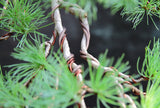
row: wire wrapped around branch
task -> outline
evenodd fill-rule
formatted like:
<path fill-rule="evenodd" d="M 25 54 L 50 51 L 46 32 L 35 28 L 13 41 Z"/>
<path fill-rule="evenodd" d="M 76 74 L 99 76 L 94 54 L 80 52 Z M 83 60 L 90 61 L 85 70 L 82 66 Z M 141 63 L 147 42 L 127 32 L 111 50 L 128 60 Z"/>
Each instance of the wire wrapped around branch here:
<path fill-rule="evenodd" d="M 63 44 L 65 39 L 67 35 L 65 33 L 66 30 L 65 27 L 59 36 L 59 43 L 62 54 L 63 52 Z"/>
<path fill-rule="evenodd" d="M 89 26 L 87 17 L 87 13 L 79 6 L 76 4 L 69 3 L 67 2 L 61 1 L 59 2 L 61 6 L 61 7 L 66 9 L 67 10 L 72 14 L 79 17 L 80 21 L 80 23 L 82 27 L 83 32 L 84 32 L 82 40 L 84 42 L 81 42 L 81 49 L 83 49 L 83 51 L 87 51 L 87 50 L 89 46 L 90 37 Z"/>
<path fill-rule="evenodd" d="M 75 13 L 79 13 L 78 16 L 79 16 L 80 20 L 80 22 L 83 32 L 83 36 L 81 42 L 81 47 L 80 54 L 81 52 L 81 57 L 87 60 L 88 59 L 90 59 L 91 64 L 94 68 L 98 68 L 99 66 L 104 69 L 104 73 L 110 71 L 114 71 L 112 72 L 116 71 L 111 67 L 107 67 L 101 66 L 101 65 L 97 59 L 93 56 L 87 52 L 88 46 L 89 48 L 90 35 L 89 26 L 87 18 L 87 14 L 83 14 L 85 13 L 82 9 L 77 6 L 74 7 L 73 5 L 70 5 L 69 9 L 68 7 L 69 12 L 75 15 L 76 15 L 78 14 Z M 121 75 L 126 77 L 126 79 L 127 77 L 129 81 L 128 81 L 129 83 L 134 82 L 134 83 L 139 82 L 147 79 L 145 78 L 143 78 L 136 80 L 120 72 L 118 72 L 119 74 L 119 78 Z M 124 84 L 126 85 L 130 85 L 125 87 L 127 87 L 131 88 L 133 92 L 133 93 L 137 94 L 141 91 L 135 87 L 134 86 L 127 83 Z M 136 107 L 134 102 L 129 96 L 125 94 L 128 100 L 129 99 L 131 100 L 129 101 L 132 107 L 133 106 L 134 108 Z M 124 92 L 120 92 L 120 95 L 119 96 L 123 98 L 124 94 L 123 96 Z M 117 81 L 117 86 L 119 85 L 123 90 L 123 86 L 119 83 Z M 123 102 L 119 102 L 124 108 L 126 107 Z M 125 81 L 124 79 L 123 81 Z M 130 81 L 132 82 L 129 82 Z"/>
<path fill-rule="evenodd" d="M 106 67 L 102 66 L 98 60 L 93 56 L 87 52 L 87 50 L 88 46 L 86 44 L 86 47 L 84 47 L 85 43 L 84 43 L 86 39 L 88 42 L 88 38 L 87 37 L 91 35 L 88 33 L 91 33 L 87 31 L 89 31 L 88 24 L 87 22 L 83 22 L 87 20 L 86 19 L 84 16 L 80 21 L 82 21 L 79 23 L 81 23 L 83 31 L 84 31 L 83 36 L 81 43 L 81 47 L 80 54 L 81 52 L 81 57 L 87 60 L 88 59 L 90 60 L 91 64 L 94 68 L 96 68 L 100 67 L 104 69 L 104 73 L 111 71 L 114 72 L 116 70 L 116 72 L 118 72 L 118 75 L 120 78 L 121 76 L 125 78 L 126 79 L 122 81 L 125 81 L 126 80 L 130 83 L 136 83 L 147 80 L 149 79 L 145 77 L 141 77 L 141 78 L 137 80 L 133 78 L 131 78 L 131 76 L 123 74 L 124 73 L 119 72 L 117 71 L 119 70 L 115 69 L 112 67 Z M 134 91 L 133 94 L 134 92 L 137 96 L 139 94 L 140 96 L 140 90 L 135 87 L 132 87 L 132 91 Z M 143 94 L 145 94 L 144 92 Z"/>
<path fill-rule="evenodd" d="M 80 22 L 83 32 L 83 36 L 81 42 L 81 47 L 80 54 L 81 52 L 81 57 L 87 60 L 88 59 L 90 59 L 91 63 L 91 65 L 95 68 L 96 68 L 100 67 L 104 69 L 104 73 L 108 72 L 109 71 L 115 72 L 115 68 L 114 70 L 113 67 L 106 67 L 102 66 L 96 58 L 87 52 L 89 46 L 90 36 L 89 26 L 86 12 L 76 4 L 66 4 L 66 2 L 62 1 L 52 0 L 54 1 L 52 9 L 54 9 L 53 17 L 55 24 L 55 29 L 59 35 L 59 43 L 65 59 L 67 60 L 67 64 L 69 65 L 69 69 L 71 72 L 75 72 L 76 76 L 82 77 L 81 76 L 81 66 L 74 63 L 74 56 L 70 53 L 70 49 L 68 43 L 65 32 L 66 30 L 67 29 L 63 28 L 59 11 L 59 6 L 64 8 L 68 10 L 71 14 L 79 16 Z M 144 80 L 147 80 L 147 78 L 143 77 L 139 78 L 141 79 L 136 80 L 132 78 L 128 75 L 126 75 L 120 72 L 119 73 L 117 69 L 116 72 L 117 72 L 119 77 L 118 77 L 116 81 L 117 87 L 121 87 L 121 90 L 119 94 L 120 97 L 125 97 L 131 101 L 129 101 L 131 105 L 131 106 L 136 107 L 134 101 L 128 95 L 124 94 L 123 89 L 124 86 L 127 87 L 131 88 L 134 93 L 138 93 L 142 92 L 131 84 L 134 83 L 140 82 Z M 123 102 L 119 102 L 124 108 L 126 107 Z M 118 79 L 122 79 L 121 81 L 125 84 L 121 84 L 120 80 Z M 81 102 L 83 102 L 82 100 Z M 81 80 L 82 82 L 82 79 Z M 82 103 L 81 104 L 82 106 Z"/>
<path fill-rule="evenodd" d="M 65 32 L 66 30 L 67 29 L 63 28 L 60 14 L 59 9 L 59 5 L 60 5 L 58 1 L 59 0 L 52 0 L 52 12 L 53 10 L 52 18 L 55 24 L 55 30 L 59 36 L 59 44 L 61 48 L 61 50 L 63 53 L 64 58 L 68 61 L 71 61 L 69 62 L 69 66 L 70 70 L 72 70 L 78 78 L 78 79 L 81 83 L 83 80 L 81 73 L 82 72 L 80 68 L 81 68 L 79 64 L 78 66 L 74 61 L 74 59 L 72 59 L 73 55 L 74 54 L 71 54 L 69 45 L 67 39 Z M 81 108 L 86 108 L 85 102 L 83 98 L 82 98 L 79 104 Z"/>

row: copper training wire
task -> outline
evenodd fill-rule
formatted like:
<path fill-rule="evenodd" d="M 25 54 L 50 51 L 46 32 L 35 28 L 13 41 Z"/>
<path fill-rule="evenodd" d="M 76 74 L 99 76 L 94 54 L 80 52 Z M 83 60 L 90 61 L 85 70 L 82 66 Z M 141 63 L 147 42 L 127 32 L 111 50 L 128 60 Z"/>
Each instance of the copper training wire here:
<path fill-rule="evenodd" d="M 62 54 L 63 52 L 63 44 L 66 37 L 65 30 L 66 32 L 66 28 L 65 27 L 59 36 L 59 43 Z"/>
<path fill-rule="evenodd" d="M 52 11 L 51 18 L 54 23 L 54 19 L 53 15 L 55 10 L 61 6 L 59 5 L 55 6 L 53 9 L 52 7 Z"/>
<path fill-rule="evenodd" d="M 61 51 L 63 54 L 63 44 L 66 37 L 66 35 L 65 33 L 62 39 L 60 45 Z"/>
<path fill-rule="evenodd" d="M 54 45 L 56 40 L 56 36 L 55 31 L 53 31 L 53 35 L 54 39 L 52 43 L 52 47 Z"/>
<path fill-rule="evenodd" d="M 72 65 L 74 62 L 74 57 L 71 57 L 67 62 L 67 64 L 69 65 L 69 69 L 72 73 L 72 70 L 73 72 Z"/>
<path fill-rule="evenodd" d="M 88 49 L 89 45 L 90 37 L 90 33 L 86 26 L 85 25 L 82 20 L 80 20 L 81 22 L 80 21 L 81 26 L 86 38 L 86 49 Z"/>
<path fill-rule="evenodd" d="M 74 68 L 73 70 L 72 65 L 75 61 L 74 59 L 74 55 L 70 55 L 72 56 L 67 60 L 67 64 L 69 65 L 69 70 L 73 73 L 74 73 L 75 76 L 77 76 L 82 72 L 81 67 L 79 64 L 76 68 Z"/>

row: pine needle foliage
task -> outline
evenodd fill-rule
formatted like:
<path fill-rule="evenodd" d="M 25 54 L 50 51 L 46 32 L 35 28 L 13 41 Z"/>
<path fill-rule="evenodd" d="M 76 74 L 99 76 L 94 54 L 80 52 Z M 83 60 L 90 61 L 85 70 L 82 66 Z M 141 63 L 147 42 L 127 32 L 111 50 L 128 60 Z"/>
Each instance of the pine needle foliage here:
<path fill-rule="evenodd" d="M 21 41 L 19 46 L 21 47 L 21 46 L 24 42 L 26 40 L 27 36 L 31 36 L 30 32 L 31 33 L 38 34 L 43 35 L 43 34 L 37 31 L 40 27 L 41 26 L 46 22 L 49 15 L 45 16 L 45 11 L 41 9 L 45 6 L 41 5 L 40 6 L 41 1 L 36 1 L 36 2 L 32 0 L 8 0 L 8 2 L 7 4 L 5 0 L 1 0 L 0 3 L 0 4 L 4 6 L 6 8 L 1 7 L 0 10 L 1 14 L 0 19 L 0 29 L 10 32 L 15 32 L 15 35 L 12 36 L 17 40 Z"/>
<path fill-rule="evenodd" d="M 160 97 L 160 85 L 159 87 L 160 83 L 160 80 L 158 79 L 151 81 L 150 82 L 147 86 L 147 88 L 148 88 L 146 93 L 148 94 L 145 96 L 141 95 L 141 108 L 158 108 L 160 105 L 159 101 Z"/>
<path fill-rule="evenodd" d="M 129 62 L 130 61 L 125 62 L 123 61 L 125 56 L 125 54 L 122 54 L 121 57 L 118 58 L 117 61 L 113 58 L 115 57 L 108 58 L 110 57 L 107 57 L 108 50 L 105 51 L 105 52 L 99 55 L 99 60 L 102 66 L 106 66 L 107 67 L 114 66 L 112 67 L 116 69 L 120 72 L 126 72 L 130 69 Z"/>
<path fill-rule="evenodd" d="M 145 59 L 144 59 L 141 71 L 140 72 L 139 67 L 138 70 L 139 70 L 139 74 L 140 74 L 147 77 L 151 79 L 156 79 L 154 78 L 158 79 L 160 76 L 160 66 L 159 62 L 160 58 L 160 52 L 159 54 L 160 50 L 160 43 L 158 39 L 156 42 L 154 38 L 152 49 L 151 46 L 151 40 L 148 45 L 145 49 Z M 137 67 L 138 67 L 139 62 L 140 57 L 138 60 Z"/>
<path fill-rule="evenodd" d="M 123 73 L 128 71 L 130 67 L 128 62 L 123 63 L 124 54 L 116 61 L 112 58 L 106 57 L 108 50 L 103 54 L 99 55 L 100 66 L 96 69 L 92 69 L 91 64 L 88 59 L 89 68 L 84 71 L 89 73 L 90 80 L 83 79 L 83 82 L 78 81 L 74 74 L 69 71 L 68 66 L 62 55 L 59 51 L 54 53 L 52 48 L 51 52 L 48 57 L 45 57 L 45 45 L 40 44 L 39 37 L 45 35 L 37 31 L 37 30 L 48 25 L 43 25 L 47 20 L 50 13 L 45 17 L 45 12 L 49 7 L 48 3 L 51 4 L 49 0 L 44 1 L 44 0 L 37 1 L 35 0 L 8 0 L 8 4 L 6 0 L 1 0 L 0 3 L 3 7 L 0 8 L 0 29 L 5 30 L 9 32 L 15 32 L 15 35 L 12 36 L 19 41 L 18 47 L 14 49 L 14 53 L 11 54 L 14 58 L 22 61 L 22 63 L 9 65 L 10 71 L 3 75 L 0 67 L 0 107 L 11 108 L 11 107 L 16 108 L 48 108 L 52 107 L 57 108 L 64 108 L 72 106 L 75 106 L 75 103 L 79 103 L 82 96 L 81 92 L 86 84 L 90 91 L 91 92 L 84 96 L 88 97 L 92 95 L 97 95 L 97 108 L 101 108 L 101 103 L 104 107 L 109 108 L 111 104 L 117 107 L 121 107 L 120 102 L 128 103 L 124 98 L 118 97 L 119 93 L 124 93 L 128 92 L 128 89 L 124 89 L 117 85 L 122 84 L 122 87 L 124 82 L 118 81 L 116 80 L 119 78 L 118 71 Z M 96 5 L 99 4 L 103 5 L 104 8 L 110 8 L 112 15 L 120 11 L 122 16 L 127 18 L 126 20 L 133 22 L 133 28 L 136 28 L 138 24 L 140 24 L 146 15 L 147 19 L 147 24 L 149 24 L 149 18 L 157 28 L 155 21 L 154 20 L 155 17 L 160 18 L 160 1 L 158 0 L 88 0 L 65 0 L 65 2 L 61 1 L 61 6 L 66 8 L 72 6 L 81 9 L 81 6 L 85 11 L 75 14 L 83 14 L 88 13 L 89 21 L 92 22 L 92 20 L 97 18 L 97 13 L 98 9 Z M 149 78 L 149 81 L 146 90 L 147 96 L 141 95 L 141 108 L 156 108 L 160 106 L 159 101 L 160 90 L 159 86 L 160 82 L 160 67 L 159 63 L 160 59 L 160 53 L 159 55 L 160 47 L 159 40 L 155 41 L 155 38 L 151 47 L 151 41 L 145 50 L 145 58 L 141 70 L 139 70 L 139 58 L 138 60 L 137 67 L 140 75 Z M 114 72 L 108 72 L 104 73 L 104 68 L 101 66 L 106 66 L 108 67 L 113 66 Z M 29 42 L 28 36 L 32 39 L 35 43 Z M 135 97 L 130 96 L 134 99 L 134 103 L 139 103 L 133 98 Z M 31 35 L 32 33 L 34 37 Z"/>
<path fill-rule="evenodd" d="M 33 44 L 31 42 L 27 42 L 23 48 L 15 48 L 12 54 L 13 57 L 19 60 L 24 61 L 24 63 L 14 64 L 7 67 L 12 68 L 5 77 L 1 73 L 0 100 L 1 98 L 0 106 L 21 108 L 25 106 L 28 107 L 32 107 L 36 108 L 43 107 L 48 107 L 65 108 L 80 100 L 80 96 L 79 91 L 82 87 L 81 83 L 77 81 L 76 77 L 70 72 L 62 56 L 59 52 L 51 53 L 46 59 L 44 52 L 45 51 L 44 46 L 41 46 L 37 40 L 37 43 Z M 100 66 L 98 69 L 92 70 L 91 66 L 90 64 L 89 69 L 90 80 L 83 80 L 93 91 L 93 92 L 97 94 L 97 107 L 100 107 L 98 102 L 101 102 L 104 106 L 109 107 L 109 103 L 118 106 L 117 101 L 122 100 L 124 99 L 118 97 L 118 92 L 120 89 L 115 82 L 116 75 L 112 77 L 108 77 L 113 73 L 108 73 L 104 74 L 102 69 Z M 109 62 L 104 60 L 111 60 L 107 57 L 106 59 L 107 51 L 99 57 L 102 64 Z M 123 70 L 122 67 L 127 68 L 128 65 L 119 66 L 122 62 L 123 55 L 115 64 L 116 65 Z M 24 84 L 29 80 L 33 78 L 35 75 L 36 76 L 32 81 L 32 82 L 27 89 Z M 89 96 L 94 94 L 90 93 Z"/>
<path fill-rule="evenodd" d="M 111 9 L 111 13 L 114 14 L 118 12 L 119 11 L 121 11 L 121 15 L 124 17 L 125 16 L 127 21 L 131 21 L 133 23 L 133 27 L 134 29 L 141 23 L 145 16 L 147 17 L 147 24 L 149 24 L 149 19 L 151 20 L 157 29 L 158 29 L 154 20 L 154 17 L 160 18 L 160 10 L 159 5 L 160 7 L 160 1 L 158 0 L 149 0 L 151 1 L 145 0 L 86 0 L 88 1 L 84 0 L 65 0 L 68 2 L 78 4 L 88 13 L 89 21 L 92 22 L 92 18 L 94 21 L 97 17 L 97 13 L 98 9 L 96 5 L 99 4 L 103 6 L 103 7 L 107 9 L 109 8 Z"/>
<path fill-rule="evenodd" d="M 141 107 L 144 108 L 156 108 L 160 106 L 160 104 L 158 100 L 160 99 L 160 89 L 159 84 L 160 86 L 160 79 L 159 81 L 160 75 L 160 66 L 159 62 L 160 58 L 160 42 L 158 38 L 157 42 L 154 38 L 153 43 L 153 45 L 151 45 L 151 40 L 148 45 L 145 49 L 145 56 L 142 67 L 141 72 L 139 69 L 139 74 L 140 74 L 149 78 L 150 80 L 148 82 L 146 89 L 146 96 L 142 95 L 141 96 Z M 136 64 L 139 64 L 139 60 L 138 58 L 138 63 Z"/>
<path fill-rule="evenodd" d="M 16 48 L 14 53 L 12 55 L 15 59 L 23 60 L 25 63 L 14 64 L 7 67 L 13 68 L 8 72 L 6 79 L 1 73 L 1 79 L 0 77 L 1 82 L 0 91 L 0 97 L 1 101 L 0 102 L 0 106 L 21 108 L 25 106 L 28 107 L 40 108 L 41 107 L 45 108 L 47 107 L 66 108 L 66 107 L 71 105 L 74 103 L 79 102 L 80 98 L 80 94 L 78 93 L 82 85 L 78 82 L 76 78 L 69 70 L 63 58 L 60 58 L 60 57 L 57 51 L 53 58 L 53 52 L 46 60 L 43 47 L 39 47 L 30 43 L 26 42 L 27 43 L 25 47 L 21 48 Z M 29 80 L 33 78 L 33 76 L 37 76 L 32 80 L 32 82 L 27 89 L 24 84 Z M 26 54 L 25 56 L 22 54 Z"/>
<path fill-rule="evenodd" d="M 127 101 L 122 98 L 118 97 L 119 93 L 119 91 L 123 91 L 118 85 L 116 81 L 116 79 L 118 76 L 118 72 L 115 71 L 113 76 L 113 72 L 110 72 L 104 73 L 104 70 L 100 65 L 98 69 L 92 69 L 90 62 L 88 62 L 89 64 L 89 72 L 90 80 L 86 80 L 86 84 L 90 87 L 97 96 L 97 108 L 99 108 L 101 107 L 100 103 L 102 103 L 106 108 L 110 108 L 111 107 L 110 105 L 120 106 L 120 104 L 116 102 L 120 101 L 127 102 Z M 113 57 L 109 58 L 110 57 L 107 57 L 108 50 L 106 50 L 105 53 L 100 54 L 99 59 L 101 65 L 104 66 L 114 66 L 115 70 L 118 69 L 122 72 L 127 72 L 129 70 L 130 66 L 129 67 L 129 62 L 123 62 L 124 54 L 122 54 L 122 56 L 115 61 Z M 124 92 L 126 92 L 129 90 L 125 89 Z M 91 93 L 89 96 L 94 94 Z M 89 59 L 88 61 L 90 61 Z M 121 82 L 120 83 L 121 85 Z"/>
<path fill-rule="evenodd" d="M 6 76 L 1 75 L 3 74 L 1 72 L 0 81 L 1 81 L 0 84 L 0 97 L 1 101 L 0 102 L 0 106 L 7 107 L 5 108 L 13 107 L 18 108 L 22 107 L 23 104 L 25 104 L 25 101 L 23 96 L 27 96 L 30 94 L 26 93 L 26 89 L 25 88 L 22 84 L 18 83 L 14 80 L 12 78 L 8 73 Z"/>
<path fill-rule="evenodd" d="M 104 75 L 103 71 L 105 71 L 101 68 L 97 68 L 99 69 L 95 71 L 96 70 L 92 70 L 91 68 L 89 69 L 90 81 L 87 83 L 89 87 L 93 89 L 93 90 L 97 95 L 97 107 L 101 107 L 99 105 L 99 101 L 103 103 L 103 105 L 109 107 L 108 103 L 109 104 L 115 105 L 117 106 L 121 106 L 116 102 L 122 98 L 117 97 L 118 93 L 118 89 L 120 88 L 117 88 L 117 86 L 115 82 L 115 78 L 113 77 L 109 77 L 106 75 Z"/>

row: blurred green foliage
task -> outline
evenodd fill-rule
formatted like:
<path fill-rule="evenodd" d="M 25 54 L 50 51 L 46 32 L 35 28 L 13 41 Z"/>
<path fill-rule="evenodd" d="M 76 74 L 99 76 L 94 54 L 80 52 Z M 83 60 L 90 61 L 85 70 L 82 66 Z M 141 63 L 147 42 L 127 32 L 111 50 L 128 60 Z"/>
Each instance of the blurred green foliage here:
<path fill-rule="evenodd" d="M 98 9 L 97 4 L 99 4 L 103 6 L 103 8 L 107 9 L 109 8 L 111 9 L 111 13 L 114 14 L 120 11 L 123 18 L 125 16 L 127 21 L 131 21 L 133 23 L 133 27 L 134 29 L 143 21 L 145 16 L 147 17 L 147 24 L 149 24 L 149 19 L 151 19 L 151 20 L 157 29 L 158 29 L 154 20 L 154 17 L 156 17 L 160 19 L 160 1 L 158 0 L 149 0 L 151 1 L 145 0 L 86 0 L 64 0 L 69 2 L 80 5 L 88 14 L 88 18 L 90 23 L 93 21 L 91 20 L 96 20 L 97 16 Z"/>

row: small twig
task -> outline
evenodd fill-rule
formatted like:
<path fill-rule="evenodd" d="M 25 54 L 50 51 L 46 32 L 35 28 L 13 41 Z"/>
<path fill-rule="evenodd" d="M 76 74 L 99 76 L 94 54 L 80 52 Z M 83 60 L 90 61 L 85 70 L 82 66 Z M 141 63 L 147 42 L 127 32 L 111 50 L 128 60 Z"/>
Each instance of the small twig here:
<path fill-rule="evenodd" d="M 122 98 L 123 100 L 124 96 L 123 98 L 124 90 L 124 89 L 121 83 L 119 83 L 119 81 L 115 79 L 115 82 L 117 86 L 118 92 L 118 96 Z M 126 106 L 124 102 L 120 100 L 118 102 L 120 103 L 121 107 L 126 108 Z M 112 76 L 111 75 L 111 77 L 112 77 Z"/>
<path fill-rule="evenodd" d="M 2 40 L 6 40 L 13 35 L 15 34 L 12 32 L 8 32 L 10 33 L 7 33 L 4 35 L 0 37 L 0 42 Z"/>
<path fill-rule="evenodd" d="M 37 75 L 33 75 L 33 77 L 23 84 L 24 86 L 28 88 L 30 84 L 31 84 L 33 80 L 36 76 Z M 35 74 L 34 72 L 33 74 Z"/>
<path fill-rule="evenodd" d="M 124 97 L 127 98 L 125 99 L 129 101 L 130 105 L 131 108 L 137 108 L 134 102 L 129 95 L 125 94 L 124 93 Z"/>
<path fill-rule="evenodd" d="M 133 86 L 131 82 L 129 81 L 127 81 L 120 77 L 115 78 L 119 81 L 117 82 L 121 82 L 125 87 L 130 88 L 135 95 L 139 95 L 142 94 L 146 95 L 146 93 L 139 90 L 137 87 Z"/>
<path fill-rule="evenodd" d="M 46 56 L 46 59 L 49 54 L 51 47 L 54 45 L 56 37 L 55 32 L 53 32 L 53 35 L 50 40 L 43 43 L 42 43 L 40 47 L 43 47 L 44 43 L 45 45 L 45 58 Z M 37 76 L 35 75 L 25 83 L 24 86 L 29 87 L 30 83 L 32 83 L 32 80 Z M 56 84 L 56 89 L 58 89 L 57 85 L 58 81 L 58 79 L 56 79 L 57 83 Z M 40 68 L 41 68 L 41 67 L 40 66 Z M 35 74 L 35 73 L 34 72 L 34 74 Z"/>
<path fill-rule="evenodd" d="M 131 78 L 131 76 L 130 75 L 126 75 L 120 72 L 118 74 L 119 77 L 125 78 L 124 79 L 134 83 L 139 83 L 143 81 L 149 80 L 149 78 L 142 76 L 138 79 Z"/>
<path fill-rule="evenodd" d="M 140 95 L 141 94 L 146 95 L 146 93 L 139 90 L 139 89 L 132 85 L 125 83 L 124 82 L 124 86 L 131 89 L 134 94 L 136 95 Z"/>

